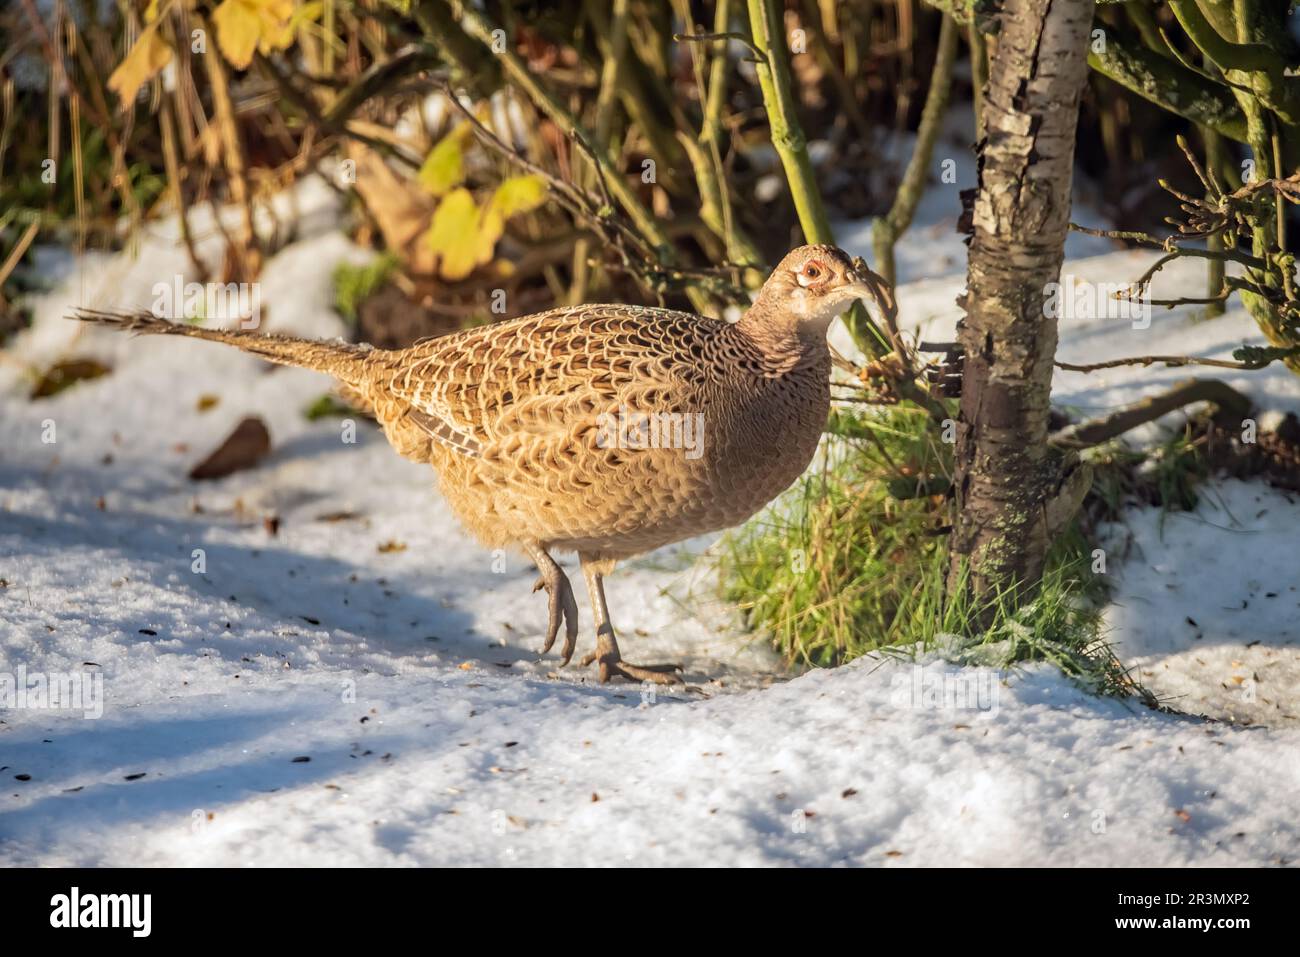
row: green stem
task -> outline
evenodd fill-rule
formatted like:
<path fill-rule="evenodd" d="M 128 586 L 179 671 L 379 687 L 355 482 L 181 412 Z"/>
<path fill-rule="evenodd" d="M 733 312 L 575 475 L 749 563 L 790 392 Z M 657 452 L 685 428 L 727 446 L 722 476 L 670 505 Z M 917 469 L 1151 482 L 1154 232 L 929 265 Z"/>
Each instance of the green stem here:
<path fill-rule="evenodd" d="M 782 28 L 777 5 L 771 0 L 747 0 L 754 46 L 765 55 L 755 66 L 764 102 L 768 110 L 771 141 L 782 162 L 806 242 L 833 244 L 834 238 L 816 181 L 805 137 L 796 115 Z"/>
<path fill-rule="evenodd" d="M 806 242 L 813 244 L 834 244 L 834 238 L 816 181 L 804 134 L 796 116 L 779 8 L 772 0 L 746 0 L 753 44 L 762 53 L 755 65 L 761 91 L 768 114 L 771 141 L 781 160 Z M 869 355 L 882 355 L 890 350 L 889 340 L 870 319 L 859 303 L 845 319 L 856 344 Z"/>
<path fill-rule="evenodd" d="M 628 0 L 613 0 L 609 53 L 604 58 L 595 111 L 595 141 L 592 147 L 600 152 L 609 146 L 614 110 L 619 84 L 620 66 L 626 52 Z M 590 253 L 590 240 L 584 236 L 575 243 L 572 269 L 573 277 L 568 300 L 574 305 L 586 300 L 590 277 L 588 260 Z M 589 0 L 588 7 L 594 4 Z"/>
<path fill-rule="evenodd" d="M 1105 30 L 1104 42 L 1089 53 L 1089 64 L 1093 69 L 1168 111 L 1210 128 L 1237 142 L 1248 142 L 1246 120 L 1239 105 L 1233 100 L 1232 91 L 1142 45 L 1123 38 L 1114 30 L 1098 27 Z"/>
<path fill-rule="evenodd" d="M 1225 152 L 1222 137 L 1212 129 L 1199 127 L 1205 145 L 1206 165 L 1214 182 L 1223 165 Z M 1221 295 L 1225 288 L 1225 264 L 1223 260 L 1209 259 L 1207 263 L 1207 297 L 1213 299 Z M 1222 300 L 1205 304 L 1204 314 L 1206 318 L 1215 318 L 1224 314 L 1225 308 Z M 1207 237 L 1207 247 L 1212 251 L 1223 251 L 1223 238 L 1216 233 Z"/>
<path fill-rule="evenodd" d="M 873 229 L 873 245 L 879 271 L 892 286 L 896 281 L 894 247 L 898 239 L 910 226 L 924 189 L 935 145 L 950 96 L 952 74 L 958 46 L 958 25 L 952 17 L 944 16 L 942 23 L 936 57 L 918 131 L 916 144 L 893 203 L 887 215 L 876 220 Z"/>

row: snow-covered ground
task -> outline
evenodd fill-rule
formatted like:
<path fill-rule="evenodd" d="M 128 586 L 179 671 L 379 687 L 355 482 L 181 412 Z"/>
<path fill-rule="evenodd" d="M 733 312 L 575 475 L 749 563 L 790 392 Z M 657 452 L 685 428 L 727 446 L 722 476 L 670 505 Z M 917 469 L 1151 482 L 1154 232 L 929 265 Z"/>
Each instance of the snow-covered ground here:
<path fill-rule="evenodd" d="M 870 660 L 791 678 L 720 600 L 698 555 L 708 540 L 656 553 L 619 570 L 608 584 L 616 622 L 630 660 L 684 660 L 689 684 L 682 690 L 595 685 L 592 673 L 537 654 L 546 611 L 526 561 L 485 551 L 460 533 L 422 468 L 398 459 L 364 422 L 350 444 L 338 418 L 308 422 L 301 410 L 328 389 L 328 380 L 199 342 L 126 338 L 61 320 L 69 305 L 149 305 L 153 283 L 187 270 L 174 236 L 159 226 L 137 258 L 88 256 L 37 309 L 37 322 L 0 359 L 0 673 L 102 675 L 102 717 L 25 707 L 0 714 L 0 857 L 1 864 L 1156 864 L 1270 864 L 1300 860 L 1300 660 L 1291 538 L 1300 506 L 1259 484 L 1223 484 L 1195 517 L 1131 513 L 1128 559 L 1108 563 L 1117 588 L 1107 616 L 1122 652 L 1175 707 L 1253 721 L 1249 729 L 1086 696 L 1046 666 L 1005 675 L 929 661 Z M 334 197 L 308 179 L 298 193 L 299 239 L 268 262 L 261 289 L 266 329 L 323 337 L 342 331 L 328 306 L 332 265 L 364 256 L 336 231 Z M 1183 313 L 1157 314 L 1147 330 L 1108 320 L 1064 320 L 1062 357 L 1073 360 L 1161 352 L 1223 355 L 1259 334 L 1241 312 L 1205 324 Z M 961 278 L 959 243 L 940 203 L 903 249 L 902 316 L 930 340 L 950 336 Z M 1058 377 L 1058 402 L 1096 413 L 1186 376 L 1186 370 L 1138 369 Z M 266 419 L 274 450 L 258 467 L 212 483 L 191 483 L 185 473 L 247 413 Z M 26 371 L 59 358 L 94 356 L 114 366 L 111 374 L 33 403 Z M 1135 277 L 1150 259 L 1078 236 L 1068 270 L 1110 282 Z M 1225 376 L 1269 408 L 1300 408 L 1300 378 L 1277 369 Z M 843 230 L 845 245 L 867 252 L 862 229 Z M 1201 282 L 1191 270 L 1166 281 Z"/>

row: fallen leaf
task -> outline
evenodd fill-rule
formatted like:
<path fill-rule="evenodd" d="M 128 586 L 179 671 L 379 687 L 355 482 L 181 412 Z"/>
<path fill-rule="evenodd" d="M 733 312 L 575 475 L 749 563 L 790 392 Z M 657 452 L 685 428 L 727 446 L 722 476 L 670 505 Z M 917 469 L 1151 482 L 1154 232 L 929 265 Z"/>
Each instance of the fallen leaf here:
<path fill-rule="evenodd" d="M 46 370 L 33 388 L 29 398 L 35 399 L 46 398 L 56 395 L 76 383 L 101 377 L 111 371 L 110 367 L 91 359 L 76 359 L 55 363 Z"/>
<path fill-rule="evenodd" d="M 252 467 L 270 451 L 270 438 L 268 430 L 260 418 L 251 415 L 242 420 L 220 446 L 190 471 L 189 476 L 193 481 L 220 478 Z"/>
<path fill-rule="evenodd" d="M 392 540 L 382 543 L 377 546 L 378 553 L 392 553 L 405 551 L 407 547 L 405 543 L 399 542 L 395 540 Z"/>

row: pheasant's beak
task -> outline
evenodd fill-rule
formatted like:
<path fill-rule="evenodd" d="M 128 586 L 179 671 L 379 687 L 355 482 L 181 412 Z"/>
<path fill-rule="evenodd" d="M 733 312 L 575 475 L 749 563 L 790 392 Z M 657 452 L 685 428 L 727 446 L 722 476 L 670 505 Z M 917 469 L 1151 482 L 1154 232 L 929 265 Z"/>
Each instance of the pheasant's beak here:
<path fill-rule="evenodd" d="M 845 288 L 854 298 L 875 303 L 883 314 L 893 314 L 896 308 L 891 288 L 888 282 L 869 268 L 861 257 L 856 257 L 850 283 Z"/>

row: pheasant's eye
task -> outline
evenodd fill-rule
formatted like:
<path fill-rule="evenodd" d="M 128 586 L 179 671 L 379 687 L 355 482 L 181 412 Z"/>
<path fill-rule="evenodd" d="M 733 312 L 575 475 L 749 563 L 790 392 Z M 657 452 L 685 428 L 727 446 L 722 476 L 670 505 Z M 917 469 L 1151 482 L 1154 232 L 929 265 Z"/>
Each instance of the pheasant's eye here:
<path fill-rule="evenodd" d="M 826 271 L 824 266 L 817 262 L 810 262 L 804 266 L 798 275 L 798 280 L 801 285 L 806 287 L 820 281 L 824 276 Z"/>

